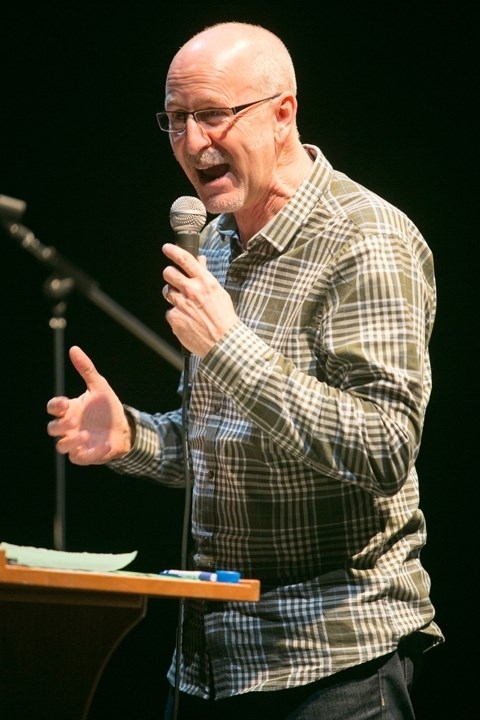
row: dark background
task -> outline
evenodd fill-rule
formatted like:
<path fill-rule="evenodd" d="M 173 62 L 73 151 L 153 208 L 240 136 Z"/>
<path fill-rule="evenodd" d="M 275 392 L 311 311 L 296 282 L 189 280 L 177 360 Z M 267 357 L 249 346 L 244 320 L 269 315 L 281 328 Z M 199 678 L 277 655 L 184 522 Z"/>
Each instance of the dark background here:
<path fill-rule="evenodd" d="M 432 595 L 447 643 L 429 654 L 416 699 L 419 719 L 469 718 L 473 705 L 473 666 L 466 659 L 476 641 L 476 522 L 479 473 L 474 450 L 477 437 L 475 382 L 470 347 L 474 329 L 472 276 L 476 258 L 478 199 L 471 168 L 478 165 L 478 124 L 474 127 L 474 18 L 466 2 L 442 7 L 415 2 L 296 3 L 281 10 L 276 3 L 238 3 L 230 9 L 127 0 L 119 2 L 10 4 L 1 11 L 0 193 L 26 201 L 27 209 L 22 221 L 38 238 L 99 283 L 101 290 L 175 349 L 179 348 L 164 319 L 161 243 L 171 239 L 168 210 L 175 198 L 192 192 L 172 156 L 167 136 L 158 132 L 154 113 L 163 108 L 164 76 L 173 53 L 192 33 L 215 21 L 235 19 L 261 23 L 281 35 L 292 52 L 299 83 L 299 125 L 303 140 L 320 146 L 332 164 L 393 202 L 415 220 L 435 255 L 439 299 L 437 321 L 431 347 L 434 383 L 419 461 L 423 510 L 428 518 L 429 538 L 422 557 L 432 577 Z M 46 401 L 55 391 L 54 336 L 49 324 L 56 303 L 44 290 L 52 271 L 1 230 L 2 384 L 2 454 L 0 488 L 0 541 L 53 548 L 56 472 L 53 444 L 46 434 Z M 176 564 L 180 552 L 183 494 L 150 483 L 119 476 L 102 467 L 79 468 L 66 464 L 65 549 L 104 552 L 139 551 L 131 569 L 149 573 Z M 80 344 L 91 356 L 125 402 L 149 411 L 175 408 L 178 370 L 76 290 L 67 296 L 65 346 Z M 177 611 L 176 600 L 150 600 L 147 616 L 118 647 L 99 685 L 90 714 L 91 718 L 161 718 Z M 75 395 L 83 388 L 65 360 L 66 393 Z"/>

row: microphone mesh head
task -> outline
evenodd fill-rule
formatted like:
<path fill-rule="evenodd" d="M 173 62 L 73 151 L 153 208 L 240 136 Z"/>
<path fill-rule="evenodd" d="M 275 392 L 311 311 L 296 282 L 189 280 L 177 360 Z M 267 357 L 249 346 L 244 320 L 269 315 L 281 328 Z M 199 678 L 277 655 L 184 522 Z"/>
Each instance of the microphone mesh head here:
<path fill-rule="evenodd" d="M 170 211 L 170 223 L 172 228 L 176 233 L 179 232 L 191 233 L 200 232 L 204 226 L 206 221 L 207 215 L 206 208 L 198 197 L 181 196 L 172 205 Z"/>

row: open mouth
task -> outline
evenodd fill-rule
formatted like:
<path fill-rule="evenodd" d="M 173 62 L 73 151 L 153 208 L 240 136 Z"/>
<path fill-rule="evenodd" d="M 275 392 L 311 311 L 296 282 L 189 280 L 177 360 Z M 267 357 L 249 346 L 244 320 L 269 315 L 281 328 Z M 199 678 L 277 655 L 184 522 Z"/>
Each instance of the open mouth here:
<path fill-rule="evenodd" d="M 226 164 L 219 164 L 211 166 L 207 168 L 203 169 L 197 171 L 199 176 L 200 180 L 205 183 L 210 182 L 219 178 L 225 175 L 230 169 L 230 165 L 225 163 Z"/>

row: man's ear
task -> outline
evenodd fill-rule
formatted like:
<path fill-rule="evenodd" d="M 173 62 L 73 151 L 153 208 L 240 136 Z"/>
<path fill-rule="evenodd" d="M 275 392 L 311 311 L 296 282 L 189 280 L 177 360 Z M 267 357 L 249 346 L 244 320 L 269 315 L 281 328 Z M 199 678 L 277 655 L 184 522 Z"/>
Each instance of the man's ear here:
<path fill-rule="evenodd" d="M 296 97 L 290 93 L 285 93 L 281 99 L 277 100 L 276 115 L 276 120 L 275 135 L 277 140 L 281 142 L 285 140 L 292 128 L 296 124 L 297 102 Z"/>

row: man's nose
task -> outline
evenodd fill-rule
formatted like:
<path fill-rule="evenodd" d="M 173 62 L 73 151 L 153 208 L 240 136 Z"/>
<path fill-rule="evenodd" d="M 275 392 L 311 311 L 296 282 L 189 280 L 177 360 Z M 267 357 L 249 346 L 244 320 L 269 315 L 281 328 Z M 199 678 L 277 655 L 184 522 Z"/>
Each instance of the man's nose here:
<path fill-rule="evenodd" d="M 197 154 L 200 150 L 210 146 L 211 144 L 211 140 L 206 130 L 198 123 L 196 121 L 192 115 L 189 115 L 186 120 L 185 131 L 185 140 L 187 151 L 192 155 Z"/>

